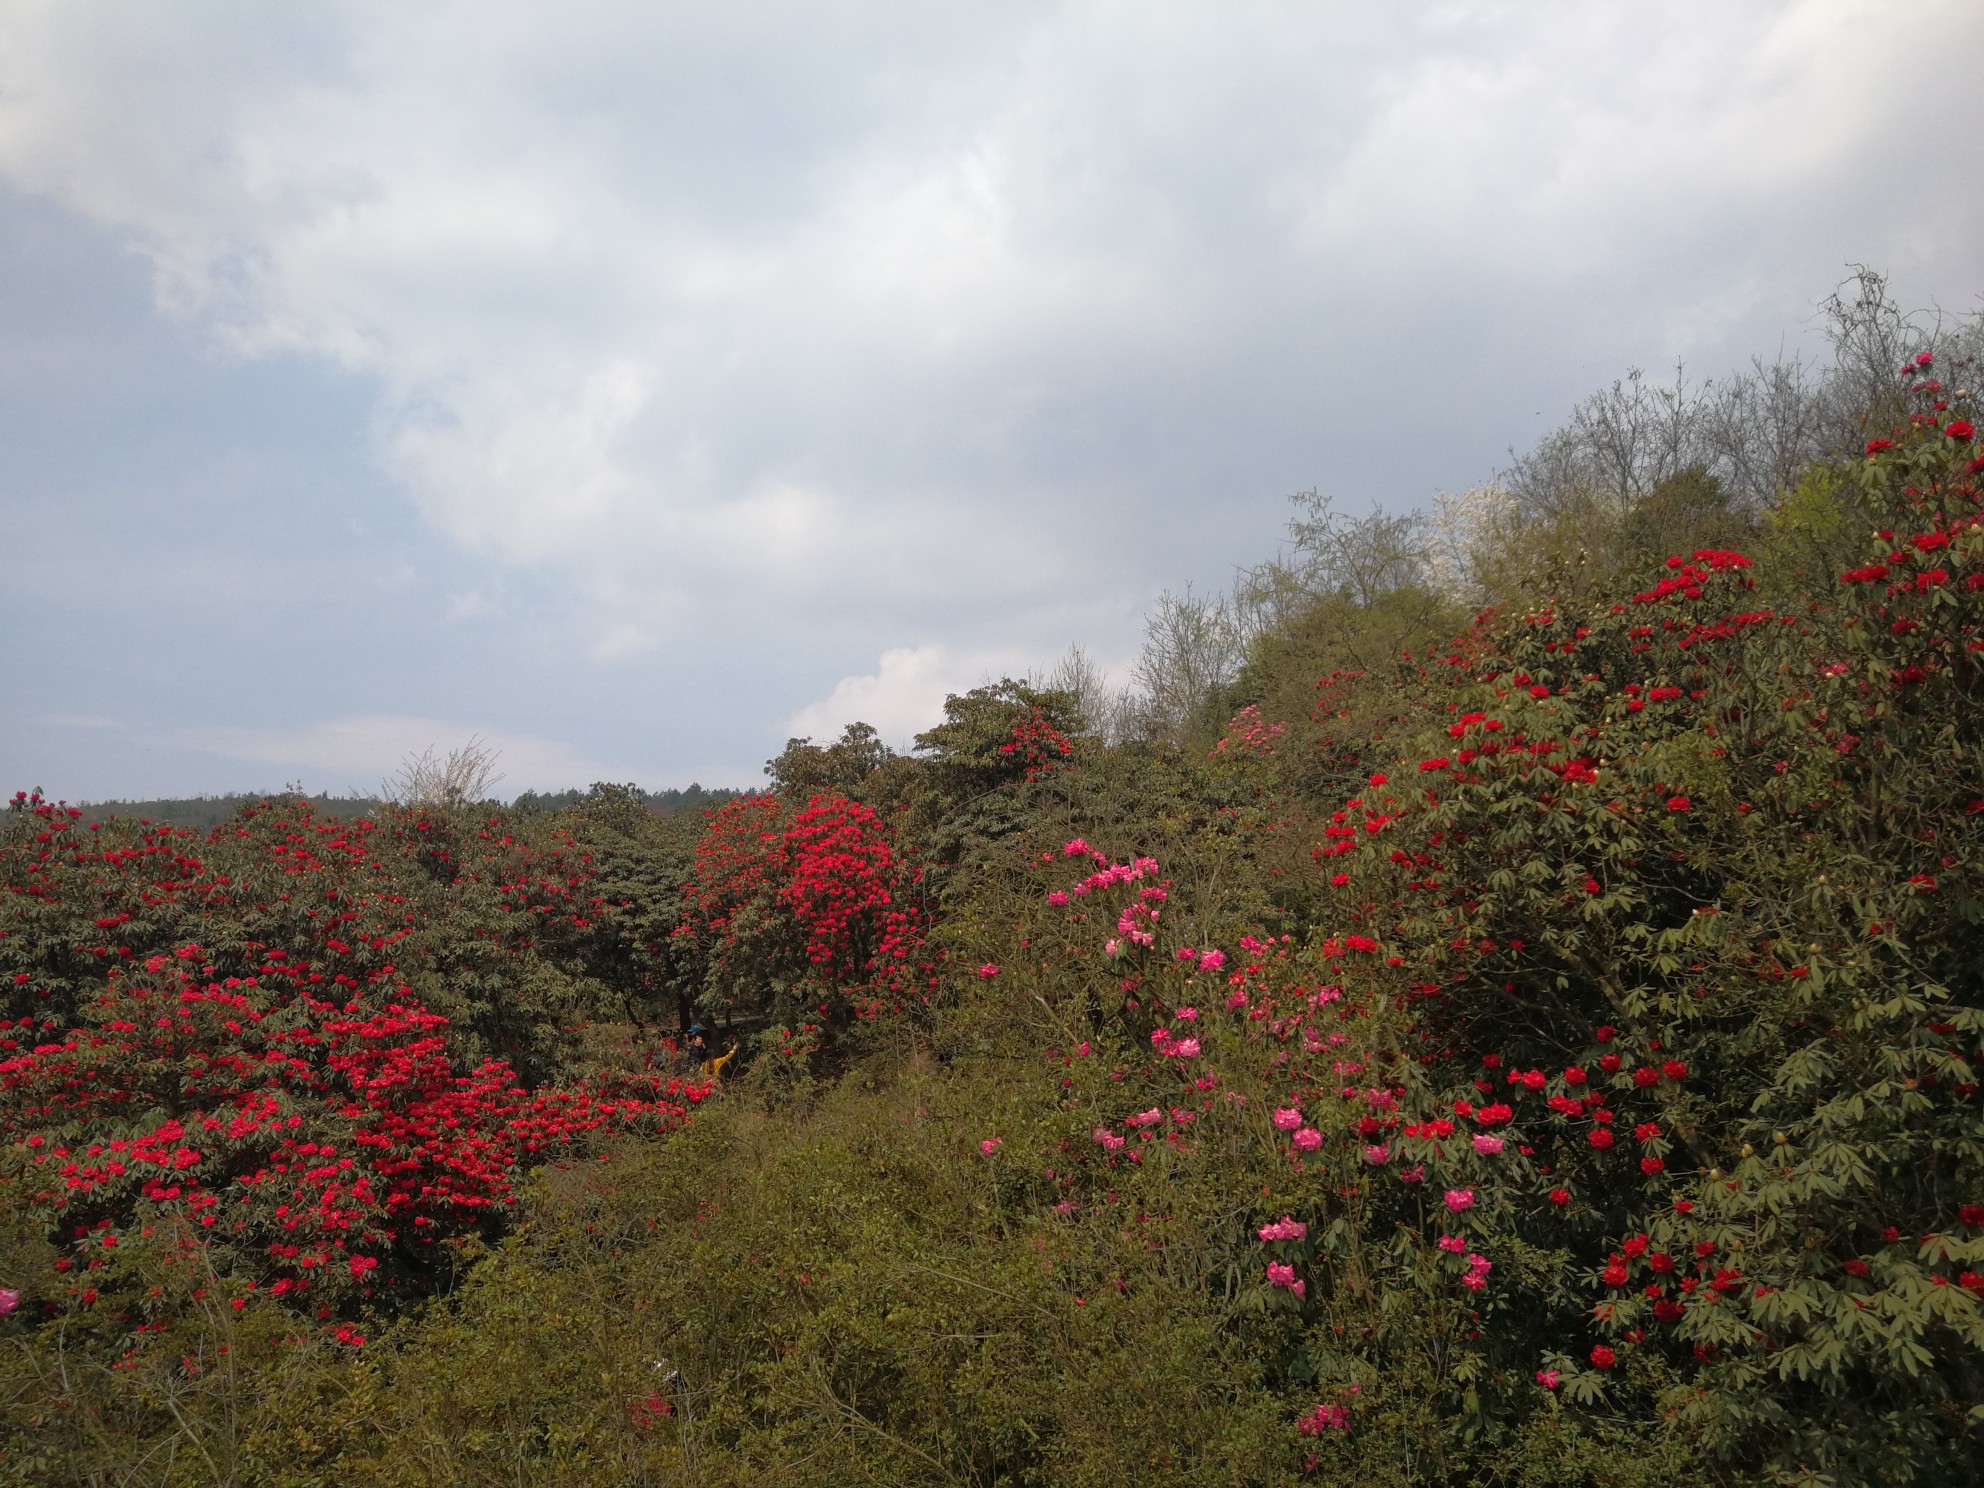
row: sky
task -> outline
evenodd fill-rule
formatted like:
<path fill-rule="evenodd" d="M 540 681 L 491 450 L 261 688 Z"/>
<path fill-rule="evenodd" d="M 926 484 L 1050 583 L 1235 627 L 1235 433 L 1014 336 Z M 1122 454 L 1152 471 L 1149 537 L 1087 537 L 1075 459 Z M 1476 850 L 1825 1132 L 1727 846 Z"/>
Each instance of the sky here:
<path fill-rule="evenodd" d="M 1722 373 L 1760 355 L 1823 353 L 1815 304 L 1859 262 L 1885 270 L 1905 304 L 1965 313 L 1984 303 L 1984 180 L 1973 130 L 1984 12 L 1973 0 L 1422 3 L 653 3 L 414 0 L 315 4 L 0 0 L 0 786 L 88 800 L 266 789 L 374 788 L 410 752 L 481 736 L 502 752 L 503 793 L 615 781 L 749 786 L 790 735 L 830 736 L 858 717 L 900 746 L 939 716 L 945 693 L 1046 669 L 1074 643 L 1124 678 L 1161 592 L 1213 592 L 1276 546 L 1290 492 L 1317 487 L 1349 511 L 1407 508 L 1482 483 L 1592 391 L 1634 366 Z"/>

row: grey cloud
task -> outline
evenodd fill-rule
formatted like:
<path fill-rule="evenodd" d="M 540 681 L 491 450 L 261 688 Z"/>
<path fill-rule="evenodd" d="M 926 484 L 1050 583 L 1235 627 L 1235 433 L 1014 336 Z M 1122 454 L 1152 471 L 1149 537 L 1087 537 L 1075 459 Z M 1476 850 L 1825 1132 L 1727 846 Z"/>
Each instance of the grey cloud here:
<path fill-rule="evenodd" d="M 1890 160 L 1939 160 L 1923 99 L 1958 92 L 1984 59 L 1984 19 L 1972 5 L 1784 4 L 651 7 L 631 4 L 267 7 L 0 6 L 0 180 L 61 208 L 93 253 L 32 266 L 60 305 L 30 349 L 0 356 L 8 399 L 34 401 L 21 379 L 70 377 L 72 431 L 34 430 L 31 457 L 76 493 L 58 507 L 19 485 L 5 494 L 41 534 L 75 532 L 77 502 L 150 542 L 100 541 L 101 561 L 184 610 L 188 584 L 231 613 L 258 603 L 269 635 L 191 656 L 132 626 L 86 621 L 238 714 L 213 725 L 299 731 L 340 718 L 414 714 L 535 738 L 570 728 L 569 756 L 623 760 L 664 777 L 729 756 L 747 770 L 783 724 L 839 696 L 915 716 L 914 688 L 950 680 L 931 657 L 1054 656 L 1073 638 L 1120 657 L 1160 587 L 1215 583 L 1273 542 L 1282 492 L 1320 482 L 1352 502 L 1411 503 L 1476 481 L 1596 382 L 1681 354 L 1711 372 L 1778 344 L 1851 259 L 1886 264 L 1906 290 L 1966 302 L 1984 283 L 1984 195 L 1968 180 L 1934 191 Z M 391 598 L 328 623 L 282 566 L 404 575 Z M 90 309 L 120 242 L 146 256 L 160 321 Z M 135 384 L 107 350 L 137 337 L 158 371 Z M 281 637 L 313 686 L 265 675 Z M 369 536 L 294 542 L 351 513 Z M 123 466 L 90 447 L 100 429 L 127 431 Z M 150 683 L 160 721 L 186 722 Z"/>

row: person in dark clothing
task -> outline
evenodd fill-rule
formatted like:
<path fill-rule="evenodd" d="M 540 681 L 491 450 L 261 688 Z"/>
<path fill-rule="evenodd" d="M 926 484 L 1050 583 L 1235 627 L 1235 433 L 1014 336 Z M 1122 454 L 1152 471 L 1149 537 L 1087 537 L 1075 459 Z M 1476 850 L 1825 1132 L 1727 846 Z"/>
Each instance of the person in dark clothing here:
<path fill-rule="evenodd" d="M 678 1061 L 686 1070 L 693 1072 L 700 1069 L 710 1057 L 707 1031 L 701 1023 L 695 1023 L 690 1026 L 681 1047 Z"/>

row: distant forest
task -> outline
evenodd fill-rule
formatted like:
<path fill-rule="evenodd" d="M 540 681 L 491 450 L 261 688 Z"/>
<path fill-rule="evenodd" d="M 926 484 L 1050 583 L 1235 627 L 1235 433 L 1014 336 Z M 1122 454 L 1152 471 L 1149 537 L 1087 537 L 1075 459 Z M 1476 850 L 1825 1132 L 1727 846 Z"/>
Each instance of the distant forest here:
<path fill-rule="evenodd" d="M 85 823 L 125 816 L 183 827 L 209 829 L 234 819 L 243 807 L 265 800 L 307 799 L 318 815 L 349 818 L 369 816 L 382 802 L 377 796 L 334 796 L 327 793 L 308 795 L 293 791 L 267 791 L 138 800 L 115 800 L 81 804 Z M 708 789 L 693 781 L 688 787 L 649 792 L 631 784 L 627 790 L 656 815 L 666 817 L 716 807 L 744 793 L 729 788 Z M 585 800 L 590 792 L 576 788 L 557 793 L 523 792 L 510 805 L 519 811 L 554 811 L 572 808 Z"/>

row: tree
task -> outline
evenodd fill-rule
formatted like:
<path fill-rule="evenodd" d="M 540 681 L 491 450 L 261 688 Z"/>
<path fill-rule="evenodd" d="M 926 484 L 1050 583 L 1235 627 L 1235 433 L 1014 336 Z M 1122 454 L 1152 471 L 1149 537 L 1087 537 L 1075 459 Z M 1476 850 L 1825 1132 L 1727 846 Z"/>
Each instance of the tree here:
<path fill-rule="evenodd" d="M 478 803 L 488 799 L 491 788 L 504 777 L 495 768 L 501 754 L 479 735 L 475 735 L 441 759 L 431 745 L 418 754 L 407 753 L 398 772 L 384 781 L 379 791 L 384 799 L 399 806 L 434 805 L 450 807 Z"/>

